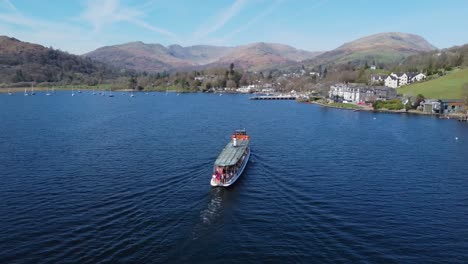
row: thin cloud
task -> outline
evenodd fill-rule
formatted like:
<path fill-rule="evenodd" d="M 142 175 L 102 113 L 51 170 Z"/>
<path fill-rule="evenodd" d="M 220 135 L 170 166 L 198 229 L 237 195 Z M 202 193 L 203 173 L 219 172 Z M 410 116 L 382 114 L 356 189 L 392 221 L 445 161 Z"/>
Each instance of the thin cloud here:
<path fill-rule="evenodd" d="M 212 33 L 216 32 L 221 29 L 221 28 L 241 11 L 247 2 L 246 0 L 236 0 L 233 4 L 226 9 L 217 14 L 214 19 L 214 22 L 210 21 L 209 25 L 205 24 L 201 26 L 198 30 L 194 32 L 193 36 L 197 39 L 208 36 Z"/>
<path fill-rule="evenodd" d="M 2 1 L 5 6 L 12 11 L 17 12 L 17 9 L 10 0 L 4 0 Z"/>
<path fill-rule="evenodd" d="M 79 19 L 83 20 L 90 24 L 93 28 L 94 33 L 100 33 L 104 27 L 109 26 L 115 23 L 124 21 L 140 27 L 172 38 L 176 38 L 176 35 L 168 30 L 152 25 L 140 19 L 146 15 L 143 8 L 139 8 L 122 5 L 119 0 L 110 0 L 96 1 L 88 0 L 85 4 L 85 8 L 79 17 Z M 146 7 L 152 3 L 151 0 L 142 6 Z"/>
<path fill-rule="evenodd" d="M 130 22 L 141 27 L 149 30 L 160 34 L 165 35 L 172 38 L 176 38 L 176 34 L 161 28 L 153 26 L 149 24 L 144 21 L 137 19 L 133 19 L 128 22 Z"/>
<path fill-rule="evenodd" d="M 242 25 L 224 37 L 222 38 L 222 42 L 228 41 L 230 39 L 241 32 L 246 30 L 256 23 L 261 20 L 272 12 L 282 3 L 285 1 L 283 0 L 276 0 L 262 12 L 250 20 L 246 23 Z"/>

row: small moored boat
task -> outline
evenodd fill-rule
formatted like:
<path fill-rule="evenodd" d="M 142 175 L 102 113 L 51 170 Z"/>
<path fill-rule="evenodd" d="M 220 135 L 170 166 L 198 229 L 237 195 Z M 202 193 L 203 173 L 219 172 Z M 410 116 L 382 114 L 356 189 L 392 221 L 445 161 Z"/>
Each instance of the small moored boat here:
<path fill-rule="evenodd" d="M 211 186 L 216 187 L 216 186 L 227 187 L 231 185 L 239 178 L 246 166 L 250 157 L 250 138 L 247 134 L 245 129 L 243 130 L 237 130 L 233 133 L 230 141 L 225 147 L 220 154 L 216 160 L 214 165 L 213 174 L 211 180 Z"/>

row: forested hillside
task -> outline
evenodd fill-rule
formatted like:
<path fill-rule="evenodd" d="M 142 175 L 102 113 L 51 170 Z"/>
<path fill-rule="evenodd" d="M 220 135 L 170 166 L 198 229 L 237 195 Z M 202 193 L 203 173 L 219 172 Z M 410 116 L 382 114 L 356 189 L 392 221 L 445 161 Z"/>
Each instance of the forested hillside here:
<path fill-rule="evenodd" d="M 91 59 L 71 54 L 51 48 L 47 48 L 40 45 L 24 42 L 4 36 L 0 36 L 0 83 L 6 84 L 11 83 L 33 82 L 42 83 L 46 82 L 51 83 L 69 84 L 80 83 L 92 84 L 102 82 L 106 80 L 117 78 L 128 74 L 128 72 L 120 72 L 109 66 Z"/>

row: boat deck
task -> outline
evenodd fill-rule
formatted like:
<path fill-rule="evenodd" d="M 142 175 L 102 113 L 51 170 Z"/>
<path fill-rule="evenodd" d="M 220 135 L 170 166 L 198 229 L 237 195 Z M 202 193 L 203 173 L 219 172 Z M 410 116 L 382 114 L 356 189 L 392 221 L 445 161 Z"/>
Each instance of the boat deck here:
<path fill-rule="evenodd" d="M 249 144 L 249 140 L 237 140 L 237 147 L 233 147 L 233 141 L 231 138 L 231 141 L 227 144 L 218 157 L 215 162 L 215 166 L 232 166 L 236 164 L 237 162 L 242 156 L 245 150 L 248 146 Z"/>

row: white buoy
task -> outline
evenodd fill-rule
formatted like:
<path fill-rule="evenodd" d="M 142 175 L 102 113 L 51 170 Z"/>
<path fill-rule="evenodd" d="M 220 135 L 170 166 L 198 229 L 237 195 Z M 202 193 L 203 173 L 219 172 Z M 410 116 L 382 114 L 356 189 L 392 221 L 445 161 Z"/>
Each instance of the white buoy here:
<path fill-rule="evenodd" d="M 455 140 L 458 140 L 458 137 L 455 137 Z"/>
<path fill-rule="evenodd" d="M 372 118 L 375 120 L 376 120 L 376 117 Z"/>

